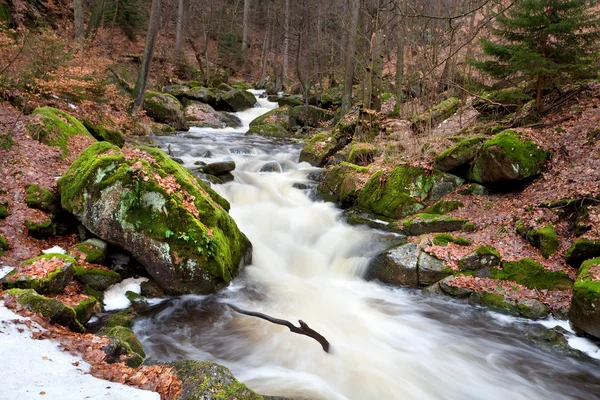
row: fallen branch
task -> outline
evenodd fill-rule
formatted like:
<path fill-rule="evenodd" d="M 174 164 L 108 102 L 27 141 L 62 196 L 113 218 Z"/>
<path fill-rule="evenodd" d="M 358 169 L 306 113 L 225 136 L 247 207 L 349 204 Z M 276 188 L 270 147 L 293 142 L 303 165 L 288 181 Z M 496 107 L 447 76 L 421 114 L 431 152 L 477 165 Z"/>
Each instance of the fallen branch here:
<path fill-rule="evenodd" d="M 226 305 L 233 310 L 238 313 L 263 319 L 275 324 L 283 325 L 289 328 L 291 332 L 299 334 L 308 336 L 314 339 L 321 344 L 322 347 L 325 352 L 329 353 L 330 345 L 328 341 L 321 335 L 317 332 L 310 328 L 306 323 L 301 320 L 299 320 L 300 327 L 297 327 L 290 322 L 286 320 L 274 318 L 267 315 L 261 313 L 243 310 L 231 304 L 226 303 Z"/>

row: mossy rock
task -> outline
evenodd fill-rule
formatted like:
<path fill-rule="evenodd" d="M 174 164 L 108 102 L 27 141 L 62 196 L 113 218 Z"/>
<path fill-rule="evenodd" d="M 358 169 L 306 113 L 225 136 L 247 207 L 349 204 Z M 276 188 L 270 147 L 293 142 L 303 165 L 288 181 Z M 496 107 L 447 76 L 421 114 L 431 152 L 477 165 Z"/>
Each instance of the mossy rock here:
<path fill-rule="evenodd" d="M 163 92 L 171 95 L 175 97 L 179 100 L 181 101 L 184 96 L 187 92 L 189 90 L 193 87 L 192 86 L 188 84 L 172 84 L 165 86 L 162 90 Z"/>
<path fill-rule="evenodd" d="M 370 262 L 365 275 L 365 280 L 378 280 L 383 283 L 398 286 L 417 287 L 419 282 L 417 269 L 419 256 L 419 248 L 413 243 L 407 243 L 387 250 L 381 253 Z"/>
<path fill-rule="evenodd" d="M 65 326 L 75 332 L 83 332 L 86 330 L 78 320 L 74 309 L 57 300 L 43 296 L 31 289 L 10 289 L 6 292 L 12 296 L 16 297 L 18 302 L 25 308 L 32 312 L 37 313 L 49 318 L 50 322 Z"/>
<path fill-rule="evenodd" d="M 449 232 L 463 230 L 468 220 L 461 218 L 457 218 L 436 214 L 431 214 L 421 213 L 403 220 L 400 224 L 403 231 L 408 235 L 413 236 L 417 236 L 429 233 L 444 232 Z"/>
<path fill-rule="evenodd" d="M 63 111 L 50 107 L 42 107 L 34 110 L 32 115 L 38 117 L 37 121 L 26 126 L 30 136 L 49 146 L 55 146 L 61 148 L 64 158 L 69 154 L 68 144 L 71 137 L 81 135 L 88 136 L 90 139 L 95 140 L 82 123 L 73 116 Z"/>
<path fill-rule="evenodd" d="M 101 141 L 106 141 L 119 147 L 123 147 L 124 143 L 123 135 L 120 131 L 108 129 L 101 125 L 96 125 L 87 119 L 83 119 L 83 123 L 86 128 L 92 135 L 96 140 Z"/>
<path fill-rule="evenodd" d="M 301 96 L 281 96 L 283 97 L 278 97 L 276 101 L 280 107 L 285 106 L 294 107 L 303 105 L 303 104 Z"/>
<path fill-rule="evenodd" d="M 74 270 L 74 277 L 80 282 L 90 287 L 95 290 L 103 291 L 122 280 L 121 276 L 115 271 L 100 268 L 76 266 Z"/>
<path fill-rule="evenodd" d="M 217 98 L 215 94 L 210 89 L 203 87 L 192 87 L 183 93 L 182 98 L 194 101 L 198 101 L 209 105 L 213 107 L 217 105 Z"/>
<path fill-rule="evenodd" d="M 502 117 L 516 112 L 519 107 L 531 100 L 532 96 L 528 93 L 524 92 L 522 88 L 516 87 L 511 87 L 484 93 L 482 97 L 474 101 L 472 105 L 483 117 Z"/>
<path fill-rule="evenodd" d="M 32 289 L 41 294 L 60 294 L 66 286 L 72 279 L 76 262 L 74 258 L 61 254 L 47 254 L 22 262 L 22 266 L 26 266 L 38 263 L 56 262 L 57 266 L 43 277 L 32 277 L 25 275 L 17 277 L 19 269 L 15 269 L 3 278 L 2 282 L 5 287 L 9 288 L 28 289 Z"/>
<path fill-rule="evenodd" d="M 146 148 L 130 148 L 124 153 L 118 148 L 105 142 L 99 142 L 87 149 L 71 166 L 59 182 L 59 186 L 63 208 L 74 214 L 87 229 L 105 241 L 119 246 L 129 251 L 168 294 L 210 293 L 228 284 L 242 266 L 249 262 L 251 247 L 249 240 L 241 233 L 228 213 L 229 203 L 187 170 L 158 149 Z"/>
<path fill-rule="evenodd" d="M 407 166 L 398 166 L 388 173 L 381 171 L 374 173 L 361 190 L 358 199 L 358 205 L 377 214 L 392 218 L 402 218 L 420 211 L 425 208 L 423 201 L 428 200 L 437 200 L 442 196 L 456 189 L 463 182 L 460 178 L 439 172 L 429 173 L 423 169 Z"/>
<path fill-rule="evenodd" d="M 127 327 L 121 326 L 113 326 L 115 327 L 105 328 L 99 332 L 110 339 L 109 345 L 104 347 L 103 350 L 107 355 L 107 362 L 109 363 L 120 362 L 124 357 L 126 365 L 132 368 L 136 368 L 142 364 L 145 357 L 145 354 L 142 346 L 139 340 L 133 331 Z"/>
<path fill-rule="evenodd" d="M 181 381 L 181 392 L 178 399 L 183 400 L 216 400 L 220 399 L 257 400 L 263 400 L 262 396 L 255 393 L 240 382 L 236 380 L 229 370 L 225 367 L 210 361 L 184 360 L 163 364 L 166 366 L 173 367 L 177 375 Z"/>
<path fill-rule="evenodd" d="M 106 256 L 107 252 L 107 246 L 106 242 L 96 238 L 91 238 L 70 248 L 67 253 L 71 256 L 76 259 L 81 259 L 88 263 L 101 264 L 104 260 Z"/>
<path fill-rule="evenodd" d="M 58 205 L 58 201 L 55 195 L 50 191 L 35 184 L 30 184 L 26 186 L 26 196 L 24 200 L 28 207 L 45 211 L 51 213 L 56 213 L 59 209 Z"/>
<path fill-rule="evenodd" d="M 29 236 L 40 239 L 61 234 L 63 233 L 63 227 L 59 226 L 57 223 L 53 222 L 51 218 L 46 215 L 44 220 L 40 222 L 37 222 L 29 220 L 25 220 L 23 224 L 26 229 L 27 229 Z"/>
<path fill-rule="evenodd" d="M 251 126 L 246 135 L 257 135 L 266 137 L 279 138 L 284 138 L 289 136 L 288 130 L 284 129 L 282 126 L 270 123 L 267 123 L 259 125 Z"/>
<path fill-rule="evenodd" d="M 316 134 L 309 139 L 306 145 L 301 151 L 299 161 L 302 162 L 307 162 L 314 166 L 321 167 L 325 166 L 329 157 L 330 157 L 341 148 L 339 137 L 336 137 L 335 131 L 327 130 L 328 131 L 323 131 Z"/>
<path fill-rule="evenodd" d="M 562 271 L 555 272 L 544 269 L 540 263 L 528 258 L 525 258 L 518 261 L 504 261 L 500 270 L 496 269 L 492 270 L 492 278 L 513 281 L 532 289 L 565 290 L 573 288 L 573 281 Z"/>
<path fill-rule="evenodd" d="M 451 147 L 435 157 L 434 167 L 442 171 L 447 172 L 453 171 L 468 165 L 472 161 L 473 161 L 479 149 L 487 138 L 483 136 L 475 136 L 462 141 Z"/>
<path fill-rule="evenodd" d="M 452 274 L 451 270 L 446 265 L 443 261 L 434 256 L 429 254 L 425 251 L 421 250 L 418 261 L 418 282 L 420 286 L 428 286 Z"/>
<path fill-rule="evenodd" d="M 2 219 L 6 218 L 9 214 L 9 206 L 8 202 L 0 202 L 0 219 Z"/>
<path fill-rule="evenodd" d="M 83 325 L 84 325 L 90 320 L 92 316 L 98 312 L 100 312 L 102 308 L 99 303 L 95 297 L 89 296 L 89 297 L 79 302 L 76 306 L 72 307 L 75 312 L 78 321 Z"/>
<path fill-rule="evenodd" d="M 463 189 L 459 191 L 459 194 L 466 195 L 485 195 L 489 194 L 489 190 L 483 186 L 478 184 L 472 184 L 467 185 L 464 189 Z"/>
<path fill-rule="evenodd" d="M 546 259 L 558 250 L 559 240 L 555 232 L 552 224 L 549 224 L 537 230 L 535 230 L 525 224 L 521 221 L 517 221 L 516 226 L 517 232 L 527 240 L 535 247 L 539 248 Z"/>
<path fill-rule="evenodd" d="M 148 91 L 145 95 L 144 100 L 143 107 L 149 117 L 153 118 L 155 121 L 167 124 L 177 131 L 185 131 L 189 130 L 189 126 L 184 114 L 183 105 L 174 96 L 164 93 Z"/>
<path fill-rule="evenodd" d="M 477 248 L 476 250 L 460 259 L 459 264 L 462 271 L 477 271 L 486 268 L 496 267 L 500 265 L 500 255 L 496 249 L 491 246 L 484 245 Z"/>
<path fill-rule="evenodd" d="M 323 123 L 328 121 L 333 118 L 333 114 L 328 111 L 314 106 L 306 105 L 290 107 L 289 113 L 290 121 L 292 120 L 301 126 L 318 127 Z M 290 122 L 290 126 L 294 126 L 294 123 Z"/>
<path fill-rule="evenodd" d="M 523 317 L 536 320 L 545 318 L 551 313 L 547 306 L 537 300 L 533 299 L 512 300 L 500 294 L 479 292 L 474 292 L 469 297 L 469 303 L 487 307 L 494 311 L 506 314 Z"/>
<path fill-rule="evenodd" d="M 453 115 L 458 109 L 460 105 L 460 99 L 454 97 L 450 97 L 421 114 L 411 119 L 411 125 L 413 130 L 418 133 L 425 132 L 429 127 L 433 128 L 439 123 Z"/>
<path fill-rule="evenodd" d="M 6 252 L 9 248 L 9 244 L 8 242 L 4 237 L 0 235 L 0 256 L 2 256 L 5 250 Z"/>
<path fill-rule="evenodd" d="M 141 282 L 140 287 L 141 291 L 141 295 L 147 298 L 163 298 L 166 296 L 164 292 L 156 281 L 152 280 Z"/>
<path fill-rule="evenodd" d="M 513 131 L 507 130 L 484 143 L 473 162 L 469 177 L 475 182 L 483 184 L 518 183 L 526 179 L 534 177 L 542 172 L 542 168 L 550 154 L 531 141 L 522 141 L 519 134 Z"/>
<path fill-rule="evenodd" d="M 583 238 L 579 238 L 573 243 L 566 253 L 565 257 L 565 261 L 570 265 L 577 268 L 586 260 L 594 258 L 600 256 L 600 241 L 596 240 L 592 240 Z"/>
<path fill-rule="evenodd" d="M 369 172 L 366 168 L 347 163 L 342 163 L 338 165 L 328 167 L 325 172 L 323 181 L 317 186 L 317 195 L 323 200 L 336 203 L 343 207 L 349 207 L 355 204 L 359 192 L 360 182 L 359 174 Z"/>
<path fill-rule="evenodd" d="M 571 306 L 569 312 L 569 319 L 573 327 L 580 332 L 584 332 L 597 338 L 600 338 L 600 281 L 598 278 L 600 270 L 600 257 L 582 262 L 576 281 L 573 287 L 573 296 Z"/>
<path fill-rule="evenodd" d="M 348 157 L 348 162 L 358 165 L 362 166 L 366 166 L 372 163 L 375 159 L 381 152 L 377 146 L 370 143 L 352 143 L 350 146 L 350 151 Z"/>
<path fill-rule="evenodd" d="M 253 107 L 257 102 L 257 101 L 254 95 L 246 90 L 242 89 L 231 89 L 221 96 L 221 101 L 218 103 L 228 111 L 238 112 Z"/>
<path fill-rule="evenodd" d="M 460 208 L 464 207 L 464 205 L 461 201 L 455 200 L 439 200 L 434 204 L 422 211 L 423 213 L 432 214 L 437 214 L 442 215 L 451 212 Z"/>
<path fill-rule="evenodd" d="M 266 124 L 272 124 L 278 126 L 287 131 L 289 127 L 289 113 L 290 107 L 286 106 L 276 108 L 256 118 L 250 122 L 250 128 Z"/>
<path fill-rule="evenodd" d="M 442 233 L 434 236 L 432 243 L 438 246 L 446 246 L 451 243 L 456 244 L 460 246 L 467 246 L 471 244 L 470 240 L 460 237 L 455 237 L 450 234 L 446 233 Z"/>
<path fill-rule="evenodd" d="M 134 320 L 137 316 L 137 314 L 132 308 L 128 308 L 109 315 L 105 322 L 105 329 L 107 329 L 119 326 L 129 328 L 133 327 Z"/>

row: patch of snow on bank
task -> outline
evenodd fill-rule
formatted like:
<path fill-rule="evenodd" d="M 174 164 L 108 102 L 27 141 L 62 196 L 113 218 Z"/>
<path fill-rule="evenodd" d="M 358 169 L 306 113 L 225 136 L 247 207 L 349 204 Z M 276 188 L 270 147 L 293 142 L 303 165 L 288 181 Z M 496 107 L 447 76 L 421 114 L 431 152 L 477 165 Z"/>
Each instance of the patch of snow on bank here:
<path fill-rule="evenodd" d="M 113 285 L 106 290 L 104 296 L 104 302 L 105 310 L 108 311 L 123 309 L 129 307 L 131 303 L 124 294 L 128 291 L 132 291 L 140 295 L 141 291 L 140 284 L 149 280 L 146 278 L 128 278 L 117 284 Z"/>
<path fill-rule="evenodd" d="M 15 269 L 14 267 L 4 265 L 0 267 L 0 279 L 4 278 L 7 275 Z"/>
<path fill-rule="evenodd" d="M 42 250 L 42 253 L 45 254 L 66 254 L 67 252 L 66 250 L 59 246 L 54 246 L 54 247 L 44 250 Z"/>
<path fill-rule="evenodd" d="M 25 325 L 14 321 L 27 319 L 14 313 L 5 307 L 4 303 L 0 300 L 0 352 L 2 359 L 0 366 L 1 387 L 0 398 L 25 400 L 34 399 L 51 399 L 70 400 L 93 399 L 160 400 L 159 394 L 108 381 L 99 379 L 87 374 L 90 368 L 89 364 L 74 356 L 59 349 L 58 344 L 50 340 L 32 340 L 30 329 Z M 44 330 L 39 325 L 33 324 L 40 331 Z"/>

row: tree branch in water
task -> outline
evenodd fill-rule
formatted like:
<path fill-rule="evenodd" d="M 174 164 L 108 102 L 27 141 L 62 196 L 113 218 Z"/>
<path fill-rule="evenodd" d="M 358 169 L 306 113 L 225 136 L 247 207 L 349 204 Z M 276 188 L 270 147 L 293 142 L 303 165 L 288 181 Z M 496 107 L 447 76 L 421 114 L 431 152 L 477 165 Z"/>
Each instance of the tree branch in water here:
<path fill-rule="evenodd" d="M 286 320 L 274 318 L 265 314 L 244 310 L 237 307 L 231 304 L 226 303 L 227 306 L 238 313 L 263 319 L 272 323 L 285 326 L 289 328 L 291 332 L 311 337 L 321 344 L 322 347 L 325 352 L 329 353 L 330 345 L 328 341 L 320 334 L 309 327 L 306 323 L 301 320 L 299 320 L 300 327 L 297 327 L 290 322 Z"/>

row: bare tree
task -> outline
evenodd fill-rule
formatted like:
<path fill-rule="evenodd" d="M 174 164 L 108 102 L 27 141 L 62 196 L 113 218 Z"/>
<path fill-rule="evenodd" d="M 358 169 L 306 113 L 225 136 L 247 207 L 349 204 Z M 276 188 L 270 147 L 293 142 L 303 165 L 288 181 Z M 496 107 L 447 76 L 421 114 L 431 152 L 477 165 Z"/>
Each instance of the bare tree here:
<path fill-rule="evenodd" d="M 187 25 L 189 9 L 189 0 L 178 0 L 177 18 L 176 25 L 176 36 L 175 51 L 178 56 L 182 55 L 183 49 L 183 43 L 185 42 L 185 38 L 187 29 Z"/>
<path fill-rule="evenodd" d="M 250 4 L 250 0 L 244 0 L 243 24 L 242 29 L 242 57 L 246 57 L 245 56 L 246 51 L 249 46 L 248 29 L 249 24 Z"/>
<path fill-rule="evenodd" d="M 344 81 L 344 87 L 342 101 L 342 113 L 346 113 L 350 108 L 352 104 L 352 92 L 354 73 L 354 68 L 356 44 L 356 40 L 358 25 L 359 12 L 360 4 L 360 0 L 349 0 L 349 8 L 350 14 L 348 31 L 347 36 L 345 60 Z"/>
<path fill-rule="evenodd" d="M 82 0 L 74 0 L 73 4 L 74 10 L 74 38 L 76 43 L 81 44 L 84 37 L 84 26 L 83 7 Z"/>

